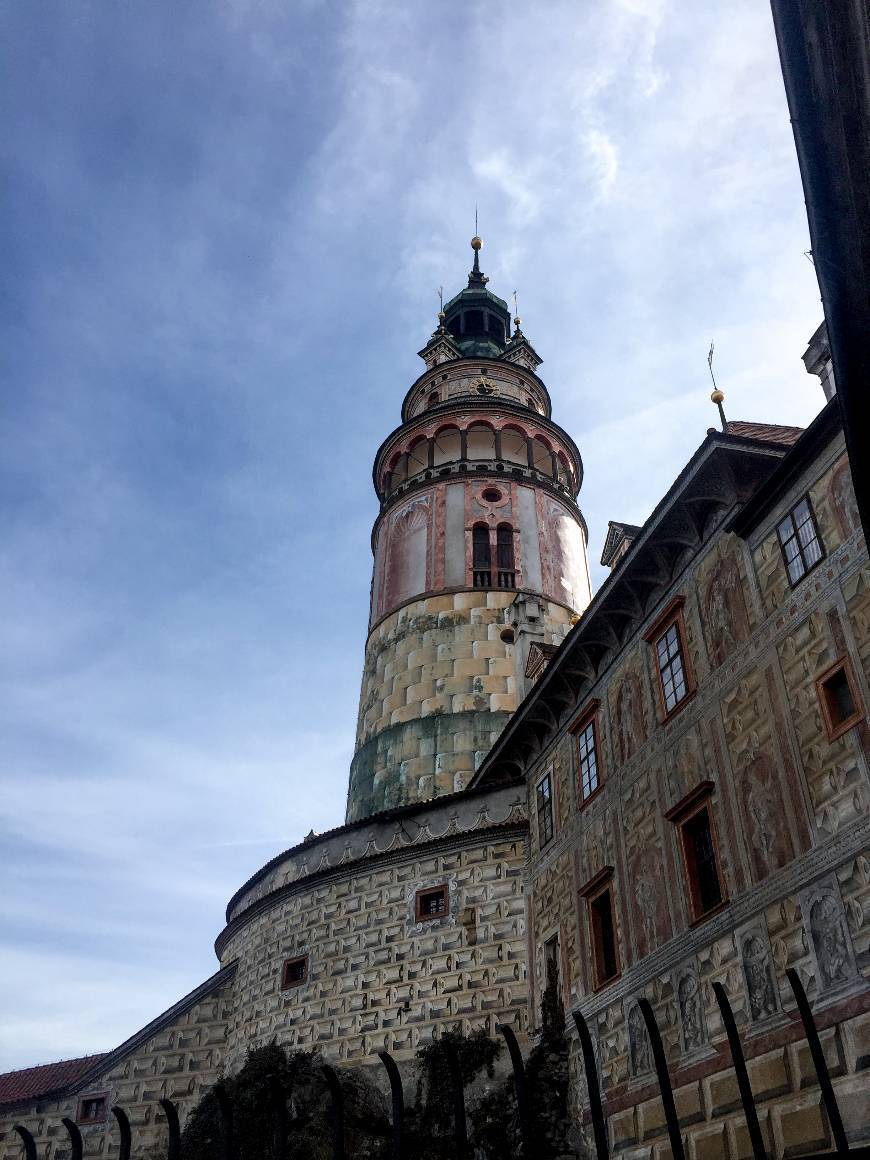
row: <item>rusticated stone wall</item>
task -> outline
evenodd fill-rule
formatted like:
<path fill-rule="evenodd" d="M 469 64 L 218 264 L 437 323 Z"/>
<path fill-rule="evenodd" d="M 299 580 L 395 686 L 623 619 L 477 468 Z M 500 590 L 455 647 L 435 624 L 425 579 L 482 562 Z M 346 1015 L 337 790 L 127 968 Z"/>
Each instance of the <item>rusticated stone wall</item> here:
<path fill-rule="evenodd" d="M 519 703 L 515 645 L 505 639 L 514 592 L 480 589 L 429 597 L 403 606 L 378 624 L 368 640 L 362 686 L 356 750 L 351 769 L 347 821 L 352 821 L 401 804 L 454 792 L 465 785 Z M 570 609 L 551 601 L 542 601 L 541 636 L 548 643 L 558 643 L 570 627 Z"/>
<path fill-rule="evenodd" d="M 220 944 L 223 962 L 237 961 L 234 1012 L 229 1034 L 228 1065 L 237 1069 L 247 1049 L 273 1039 L 291 1049 L 320 1049 L 334 1062 L 371 1063 L 379 1050 L 408 1055 L 443 1030 L 460 1026 L 466 1034 L 482 1028 L 494 1036 L 496 1023 L 509 1022 L 523 1039 L 528 1026 L 527 939 L 522 873 L 527 853 L 524 814 L 513 806 L 505 823 L 492 825 L 485 810 L 473 828 L 462 832 L 457 814 L 445 811 L 441 825 L 427 823 L 422 837 L 411 840 L 422 828 L 409 817 L 387 850 L 316 877 L 289 883 L 237 913 Z M 450 913 L 420 923 L 415 917 L 414 900 L 417 889 L 447 885 Z M 281 991 L 281 970 L 284 959 L 308 954 L 308 976 L 303 986 Z M 443 830 L 442 838 L 425 840 Z"/>
<path fill-rule="evenodd" d="M 848 1130 L 855 1141 L 870 1140 L 870 858 L 870 787 L 867 719 L 831 743 L 826 737 L 815 681 L 839 657 L 849 657 L 865 708 L 870 702 L 870 572 L 841 439 L 837 438 L 747 540 L 718 531 L 631 638 L 588 695 L 598 699 L 603 788 L 586 806 L 580 801 L 574 736 L 565 731 L 529 772 L 534 989 L 542 985 L 545 941 L 558 933 L 565 1004 L 581 1008 L 596 1036 L 614 1153 L 635 1160 L 670 1156 L 648 1042 L 636 1000 L 650 999 L 664 1037 L 690 1156 L 734 1160 L 749 1155 L 746 1132 L 712 984 L 722 982 L 738 1019 L 768 1145 L 775 1155 L 799 1156 L 831 1145 L 785 970 L 795 967 L 815 1008 Z M 710 799 L 728 904 L 702 922 L 691 924 L 677 828 L 664 815 L 702 780 L 714 783 Z M 641 634 L 674 596 L 683 596 L 687 651 L 698 689 L 681 711 L 662 725 L 652 650 Z M 588 914 L 578 888 L 610 865 L 621 974 L 595 991 Z M 788 583 L 775 533 L 778 520 L 809 492 L 826 556 L 793 590 Z M 557 834 L 540 850 L 533 788 L 547 769 L 553 777 Z M 578 1117 L 583 1115 L 582 1064 L 576 1051 L 572 1061 Z"/>
<path fill-rule="evenodd" d="M 188 1006 L 182 1001 L 179 1015 L 158 1020 L 159 1028 L 149 1035 L 147 1027 L 128 1048 L 112 1052 L 87 1086 L 68 1099 L 43 1101 L 0 1115 L 0 1159 L 17 1160 L 24 1155 L 21 1140 L 11 1129 L 18 1122 L 34 1135 L 40 1160 L 59 1160 L 70 1155 L 69 1137 L 61 1121 L 65 1116 L 75 1121 L 80 1098 L 90 1093 L 107 1095 L 107 1116 L 105 1122 L 79 1125 L 85 1157 L 117 1156 L 119 1137 L 117 1125 L 108 1108 L 117 1103 L 126 1111 L 133 1131 L 134 1155 L 165 1157 L 168 1136 L 165 1117 L 156 1101 L 165 1097 L 176 1103 L 182 1123 L 203 1093 L 216 1082 L 226 1062 L 227 1033 L 233 1001 L 233 972 L 228 971 L 197 1001 Z"/>

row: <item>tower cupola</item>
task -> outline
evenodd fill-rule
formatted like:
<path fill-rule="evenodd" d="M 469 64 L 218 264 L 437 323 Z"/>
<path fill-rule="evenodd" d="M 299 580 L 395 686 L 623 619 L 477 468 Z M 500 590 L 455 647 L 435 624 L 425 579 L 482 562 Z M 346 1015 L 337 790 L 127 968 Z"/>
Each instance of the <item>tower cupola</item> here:
<path fill-rule="evenodd" d="M 463 357 L 499 357 L 505 350 L 510 340 L 511 319 L 507 303 L 486 288 L 488 277 L 480 271 L 479 256 L 483 242 L 475 235 L 471 243 L 474 254 L 473 267 L 469 274 L 467 286 L 444 306 L 442 325 L 458 347 Z"/>

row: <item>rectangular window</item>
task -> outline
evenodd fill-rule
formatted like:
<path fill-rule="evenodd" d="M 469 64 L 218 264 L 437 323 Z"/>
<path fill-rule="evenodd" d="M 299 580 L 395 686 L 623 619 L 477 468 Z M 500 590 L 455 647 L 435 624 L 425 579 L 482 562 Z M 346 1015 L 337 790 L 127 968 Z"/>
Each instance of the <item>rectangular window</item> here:
<path fill-rule="evenodd" d="M 554 832 L 554 821 L 551 772 L 549 770 L 538 783 L 536 789 L 536 802 L 538 826 L 539 847 L 543 848 L 552 839 Z"/>
<path fill-rule="evenodd" d="M 678 826 L 692 922 L 697 922 L 718 909 L 727 901 L 719 861 L 718 847 L 713 818 L 711 796 L 715 787 L 711 781 L 703 781 L 666 814 L 667 818 Z"/>
<path fill-rule="evenodd" d="M 663 716 L 666 720 L 694 691 L 687 653 L 683 615 L 684 598 L 680 596 L 669 603 L 645 635 L 644 639 L 653 646 L 658 677 L 659 697 Z"/>
<path fill-rule="evenodd" d="M 599 786 L 595 720 L 593 718 L 578 735 L 578 745 L 580 776 L 581 799 L 586 800 Z"/>
<path fill-rule="evenodd" d="M 843 657 L 823 672 L 815 682 L 828 741 L 835 740 L 861 721 L 864 715 L 863 706 L 848 658 Z"/>
<path fill-rule="evenodd" d="M 805 496 L 777 526 L 777 532 L 790 584 L 794 586 L 817 564 L 824 558 L 824 550 L 817 528 L 809 497 Z"/>
<path fill-rule="evenodd" d="M 107 1095 L 88 1095 L 80 1098 L 78 1107 L 77 1122 L 83 1124 L 101 1122 L 105 1120 L 107 1105 Z"/>
<path fill-rule="evenodd" d="M 447 884 L 418 890 L 415 897 L 415 916 L 417 921 L 426 921 L 446 915 L 449 908 L 448 889 Z"/>
<path fill-rule="evenodd" d="M 618 976 L 620 971 L 616 932 L 613 883 L 613 866 L 606 866 L 581 889 L 580 894 L 586 901 L 592 950 L 593 986 L 597 990 Z"/>
<path fill-rule="evenodd" d="M 680 701 L 684 699 L 688 691 L 678 629 L 675 622 L 656 642 L 656 651 L 666 714 L 672 711 Z"/>
<path fill-rule="evenodd" d="M 308 954 L 284 960 L 282 971 L 281 990 L 287 990 L 292 989 L 306 983 L 308 976 Z"/>

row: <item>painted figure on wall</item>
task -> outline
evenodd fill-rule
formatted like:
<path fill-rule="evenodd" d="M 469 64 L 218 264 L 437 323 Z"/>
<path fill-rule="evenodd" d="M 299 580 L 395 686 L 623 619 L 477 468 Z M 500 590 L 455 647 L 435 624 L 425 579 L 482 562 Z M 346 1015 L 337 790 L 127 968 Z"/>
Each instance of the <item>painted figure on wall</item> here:
<path fill-rule="evenodd" d="M 743 754 L 743 766 L 738 773 L 739 799 L 753 878 L 758 883 L 774 870 L 790 861 L 794 857 L 793 844 L 790 837 L 773 760 L 764 752 L 757 751 Z"/>
<path fill-rule="evenodd" d="M 638 957 L 642 957 L 650 953 L 667 938 L 667 916 L 665 899 L 662 890 L 662 858 L 661 851 L 651 846 L 646 846 L 635 855 L 631 862 L 631 876 L 635 913 L 636 941 Z"/>
<path fill-rule="evenodd" d="M 736 647 L 748 639 L 751 631 L 739 568 L 733 559 L 724 556 L 718 562 L 709 576 L 704 591 L 702 606 L 711 662 L 714 667 L 720 665 L 733 651 Z"/>
<path fill-rule="evenodd" d="M 635 1077 L 650 1071 L 652 1067 L 651 1047 L 644 1019 L 639 1005 L 635 1003 L 630 1012 L 628 1018 L 628 1028 L 629 1050 L 631 1072 Z"/>
<path fill-rule="evenodd" d="M 743 968 L 752 1019 L 757 1020 L 775 1014 L 777 1010 L 777 997 L 770 966 L 768 949 L 758 935 L 751 935 L 743 942 L 742 955 Z"/>
<path fill-rule="evenodd" d="M 835 468 L 831 480 L 831 498 L 835 520 L 842 540 L 847 539 L 860 525 L 860 519 L 857 507 L 848 460 L 844 458 Z"/>
<path fill-rule="evenodd" d="M 618 689 L 616 701 L 616 725 L 617 741 L 620 761 L 625 763 L 646 739 L 645 723 L 640 681 L 636 672 L 631 671 L 625 674 Z"/>
<path fill-rule="evenodd" d="M 703 1014 L 701 1005 L 699 984 L 697 977 L 693 974 L 685 974 L 678 984 L 678 999 L 681 1017 L 685 1049 L 689 1052 L 702 1046 L 704 1039 Z"/>
<path fill-rule="evenodd" d="M 848 981 L 851 976 L 849 951 L 844 919 L 841 909 L 834 897 L 826 896 L 815 901 L 810 909 L 810 929 L 821 978 L 820 982 L 825 986 L 832 986 Z"/>

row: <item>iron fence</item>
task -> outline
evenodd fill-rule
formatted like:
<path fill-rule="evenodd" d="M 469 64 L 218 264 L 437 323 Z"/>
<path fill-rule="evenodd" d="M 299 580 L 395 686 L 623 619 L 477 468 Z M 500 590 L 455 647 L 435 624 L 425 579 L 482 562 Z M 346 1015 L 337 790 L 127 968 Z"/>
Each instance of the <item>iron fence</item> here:
<path fill-rule="evenodd" d="M 795 998 L 833 1140 L 834 1151 L 802 1156 L 801 1160 L 842 1157 L 852 1160 L 870 1160 L 870 1146 L 850 1147 L 817 1028 L 803 987 L 794 969 L 785 972 Z M 761 1132 L 756 1104 L 734 1015 L 723 986 L 718 983 L 712 985 L 724 1025 L 754 1160 L 770 1160 Z M 686 1149 L 678 1118 L 664 1044 L 649 1000 L 638 1000 L 650 1042 L 673 1160 L 687 1160 Z M 582 1014 L 572 1013 L 580 1041 L 585 1072 L 595 1155 L 595 1160 L 611 1160 L 606 1114 L 591 1032 Z M 505 1041 L 512 1066 L 516 1104 L 525 1159 L 537 1156 L 525 1064 L 515 1033 L 508 1025 L 497 1025 Z M 403 1081 L 397 1064 L 388 1052 L 379 1052 L 388 1079 L 391 1096 L 390 1153 L 392 1160 L 415 1160 L 407 1148 Z M 447 1051 L 451 1090 L 453 1140 L 456 1160 L 471 1160 L 463 1078 L 455 1045 Z M 333 1067 L 323 1064 L 321 1070 L 330 1099 L 331 1147 L 333 1160 L 351 1160 L 346 1151 L 343 1088 L 338 1074 Z M 287 1093 L 275 1078 L 264 1114 L 270 1117 L 274 1156 L 286 1156 L 288 1130 Z M 220 1081 L 214 1088 L 221 1120 L 220 1160 L 237 1160 L 232 1102 Z M 168 1127 L 167 1160 L 182 1160 L 182 1139 L 178 1111 L 171 1099 L 159 1099 Z M 129 1117 L 121 1106 L 111 1107 L 119 1132 L 118 1160 L 130 1160 L 133 1138 Z M 71 1160 L 83 1160 L 83 1139 L 77 1123 L 68 1118 L 62 1118 L 71 1146 Z M 38 1160 L 36 1140 L 23 1124 L 15 1124 L 13 1129 L 23 1142 L 26 1160 Z"/>

